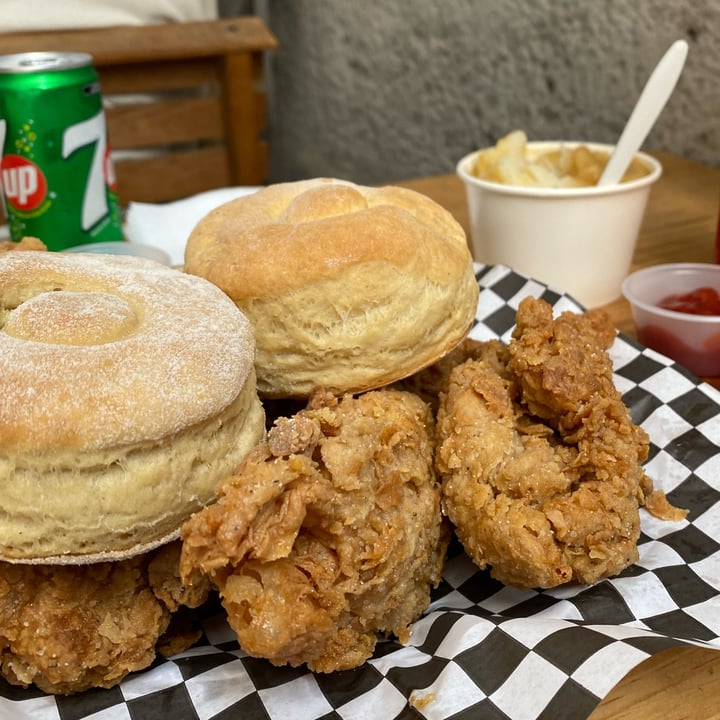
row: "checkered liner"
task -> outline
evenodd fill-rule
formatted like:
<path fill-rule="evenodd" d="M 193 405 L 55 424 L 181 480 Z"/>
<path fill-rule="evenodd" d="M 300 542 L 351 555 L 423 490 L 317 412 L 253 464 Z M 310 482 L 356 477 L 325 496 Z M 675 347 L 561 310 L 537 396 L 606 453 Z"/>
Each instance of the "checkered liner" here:
<path fill-rule="evenodd" d="M 373 658 L 357 670 L 317 676 L 302 669 L 278 668 L 242 653 L 221 612 L 208 613 L 203 641 L 185 653 L 126 679 L 119 687 L 58 699 L 36 691 L 13 688 L 0 680 L 0 718 L 71 720 L 250 719 L 292 720 L 392 718 L 520 718 L 585 719 L 613 686 L 633 667 L 656 652 L 686 643 L 720 647 L 720 394 L 667 359 L 621 336 L 612 348 L 617 383 L 636 421 L 648 431 L 653 442 L 646 470 L 674 504 L 691 509 L 685 522 L 661 522 L 643 512 L 639 562 L 618 576 L 590 587 L 573 585 L 540 592 L 507 588 L 476 569 L 459 546 L 452 546 L 442 582 L 426 615 L 415 624 L 409 646 L 381 641 Z M 477 267 L 477 278 L 482 290 L 473 338 L 509 337 L 519 300 L 528 294 L 548 300 L 558 311 L 582 309 L 572 299 L 501 266 Z"/>

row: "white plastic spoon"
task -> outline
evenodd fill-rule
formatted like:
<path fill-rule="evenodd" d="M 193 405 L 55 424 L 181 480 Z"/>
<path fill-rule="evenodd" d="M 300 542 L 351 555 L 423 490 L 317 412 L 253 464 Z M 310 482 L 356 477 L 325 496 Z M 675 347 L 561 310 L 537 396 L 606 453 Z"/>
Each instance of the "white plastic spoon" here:
<path fill-rule="evenodd" d="M 605 169 L 598 182 L 598 186 L 614 184 L 619 182 L 650 131 L 673 91 L 683 68 L 688 50 L 687 41 L 679 40 L 671 45 L 657 65 L 644 87 L 611 156 Z"/>

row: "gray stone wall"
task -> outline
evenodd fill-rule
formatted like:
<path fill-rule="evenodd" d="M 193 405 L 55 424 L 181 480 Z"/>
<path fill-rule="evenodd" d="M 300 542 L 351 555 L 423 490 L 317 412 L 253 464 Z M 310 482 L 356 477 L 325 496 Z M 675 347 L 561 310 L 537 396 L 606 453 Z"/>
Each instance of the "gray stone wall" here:
<path fill-rule="evenodd" d="M 691 45 L 685 69 L 675 92 L 644 147 L 650 150 L 664 150 L 720 167 L 720 0 L 331 0 L 259 0 L 242 8 L 263 14 L 279 40 L 280 49 L 268 59 L 272 182 L 326 174 L 372 184 L 453 171 L 456 161 L 467 151 L 490 144 L 512 129 L 523 128 L 531 139 L 570 139 L 615 142 L 653 66 L 675 39 L 685 38 Z M 232 13 L 232 0 L 222 11 Z"/>

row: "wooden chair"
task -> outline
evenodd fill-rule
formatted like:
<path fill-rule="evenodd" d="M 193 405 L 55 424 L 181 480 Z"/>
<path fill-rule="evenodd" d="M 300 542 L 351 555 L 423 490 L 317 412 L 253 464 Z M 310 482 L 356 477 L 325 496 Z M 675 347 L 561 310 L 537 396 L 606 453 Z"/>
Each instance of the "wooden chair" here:
<path fill-rule="evenodd" d="M 121 204 L 131 201 L 164 202 L 215 188 L 234 185 L 260 185 L 267 181 L 266 99 L 263 84 L 263 52 L 277 48 L 277 41 L 259 17 L 245 16 L 222 20 L 51 32 L 28 32 L 0 35 L 0 54 L 45 50 L 88 52 L 93 56 L 105 101 L 109 140 L 113 152 Z"/>

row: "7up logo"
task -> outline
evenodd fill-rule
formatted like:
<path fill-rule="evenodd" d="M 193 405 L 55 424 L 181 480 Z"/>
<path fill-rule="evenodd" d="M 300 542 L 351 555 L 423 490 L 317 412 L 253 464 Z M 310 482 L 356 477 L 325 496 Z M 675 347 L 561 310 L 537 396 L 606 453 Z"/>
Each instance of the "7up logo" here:
<path fill-rule="evenodd" d="M 0 183 L 4 195 L 8 203 L 15 209 L 22 212 L 29 212 L 38 208 L 47 195 L 47 181 L 42 171 L 34 162 L 20 155 L 10 154 L 0 157 Z M 7 122 L 4 118 L 0 123 L 0 153 L 4 146 Z"/>
<path fill-rule="evenodd" d="M 34 210 L 40 206 L 47 194 L 47 183 L 44 175 L 38 166 L 31 161 L 19 155 L 10 154 L 5 156 L 0 163 L 0 173 L 4 194 L 8 202 L 18 211 L 27 212 Z"/>
<path fill-rule="evenodd" d="M 7 131 L 7 121 L 3 118 L 0 122 L 0 189 L 10 207 L 21 212 L 30 212 L 38 208 L 47 197 L 47 181 L 41 169 L 29 159 L 17 154 L 2 155 Z"/>
<path fill-rule="evenodd" d="M 79 216 L 81 230 L 87 231 L 108 215 L 109 211 L 106 188 L 106 175 L 112 167 L 106 140 L 104 117 L 102 111 L 89 118 L 64 129 L 61 139 L 61 158 L 68 162 L 81 147 L 92 146 L 92 157 L 89 167 L 85 168 L 85 179 Z M 0 192 L 4 195 L 9 208 L 21 214 L 31 213 L 38 210 L 46 200 L 48 193 L 47 179 L 40 167 L 27 157 L 17 154 L 3 154 L 7 132 L 7 119 L 0 119 Z M 43 213 L 46 208 L 42 208 L 37 214 Z"/>

